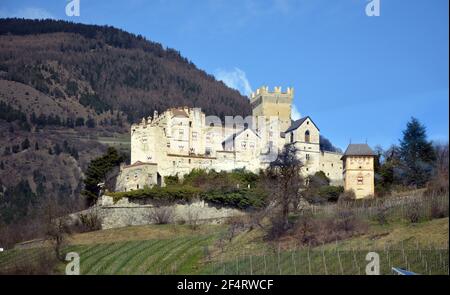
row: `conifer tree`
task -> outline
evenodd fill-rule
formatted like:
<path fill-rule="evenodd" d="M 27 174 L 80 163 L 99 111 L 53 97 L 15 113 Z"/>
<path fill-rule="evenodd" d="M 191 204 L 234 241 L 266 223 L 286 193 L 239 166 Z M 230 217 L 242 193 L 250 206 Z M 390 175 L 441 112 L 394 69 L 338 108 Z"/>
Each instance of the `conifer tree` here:
<path fill-rule="evenodd" d="M 419 187 L 423 187 L 430 178 L 431 176 L 433 165 L 435 161 L 435 153 L 431 142 L 427 140 L 426 129 L 416 118 L 412 117 L 410 121 L 407 124 L 407 128 L 403 132 L 403 137 L 400 143 L 400 157 L 404 175 L 404 180 L 405 184 Z"/>

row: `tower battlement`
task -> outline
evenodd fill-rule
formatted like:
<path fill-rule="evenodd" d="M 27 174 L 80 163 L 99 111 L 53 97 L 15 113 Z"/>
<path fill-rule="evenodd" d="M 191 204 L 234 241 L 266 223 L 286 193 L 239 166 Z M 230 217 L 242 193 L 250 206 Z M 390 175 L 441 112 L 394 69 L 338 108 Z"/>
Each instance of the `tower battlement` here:
<path fill-rule="evenodd" d="M 251 98 L 249 99 L 254 99 L 261 95 L 275 95 L 277 94 L 282 95 L 293 96 L 294 94 L 294 88 L 292 87 L 287 87 L 285 92 L 282 91 L 282 87 L 280 86 L 275 86 L 273 89 L 273 91 L 270 91 L 268 86 L 261 86 L 254 92 L 251 93 L 249 97 Z"/>

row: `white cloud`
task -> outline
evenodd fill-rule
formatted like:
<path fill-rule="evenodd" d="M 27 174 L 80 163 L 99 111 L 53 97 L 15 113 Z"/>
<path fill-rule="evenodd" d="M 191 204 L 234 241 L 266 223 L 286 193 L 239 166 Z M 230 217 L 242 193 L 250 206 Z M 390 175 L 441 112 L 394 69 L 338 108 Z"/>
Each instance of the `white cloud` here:
<path fill-rule="evenodd" d="M 215 75 L 216 79 L 222 81 L 229 87 L 238 90 L 242 94 L 248 96 L 251 94 L 252 90 L 251 86 L 247 78 L 246 73 L 239 68 L 235 67 L 234 69 L 230 70 L 219 69 L 215 71 Z"/>
<path fill-rule="evenodd" d="M 301 114 L 300 113 L 295 105 L 296 104 L 292 104 L 291 115 L 291 119 L 293 120 L 297 120 L 301 118 Z"/>
<path fill-rule="evenodd" d="M 0 11 L 0 17 L 13 17 L 31 19 L 40 19 L 55 18 L 51 13 L 44 9 L 35 7 L 26 7 L 12 12 L 10 11 L 6 11 L 4 10 Z"/>

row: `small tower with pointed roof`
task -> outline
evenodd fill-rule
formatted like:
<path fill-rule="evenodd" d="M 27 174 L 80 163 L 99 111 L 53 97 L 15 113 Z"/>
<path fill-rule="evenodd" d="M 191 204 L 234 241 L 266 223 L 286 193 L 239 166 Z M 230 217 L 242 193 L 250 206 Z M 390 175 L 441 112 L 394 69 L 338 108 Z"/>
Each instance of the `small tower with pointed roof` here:
<path fill-rule="evenodd" d="M 374 196 L 375 191 L 374 178 L 374 162 L 375 154 L 367 144 L 349 144 L 342 158 L 343 162 L 343 167 L 344 189 L 347 191 L 353 190 L 357 199 L 365 198 L 370 196 Z"/>

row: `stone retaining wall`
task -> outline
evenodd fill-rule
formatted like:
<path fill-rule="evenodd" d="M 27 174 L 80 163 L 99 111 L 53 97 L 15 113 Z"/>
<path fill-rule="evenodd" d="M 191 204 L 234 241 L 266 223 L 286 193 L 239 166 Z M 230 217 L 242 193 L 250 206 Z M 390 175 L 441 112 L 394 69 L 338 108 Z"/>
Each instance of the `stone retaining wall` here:
<path fill-rule="evenodd" d="M 190 202 L 182 202 L 170 204 L 170 205 L 149 199 L 136 199 L 122 198 L 114 204 L 112 197 L 106 196 L 102 196 L 99 200 L 96 206 L 84 211 L 70 215 L 73 222 L 79 219 L 79 215 L 93 213 L 97 214 L 101 219 L 102 225 L 102 229 L 116 228 L 134 225 L 143 225 L 156 223 L 151 217 L 158 210 L 170 210 L 173 217 L 173 222 L 178 223 L 195 223 L 199 224 L 210 223 L 221 223 L 228 217 L 244 215 L 244 211 L 232 208 L 214 206 L 201 200 Z"/>

